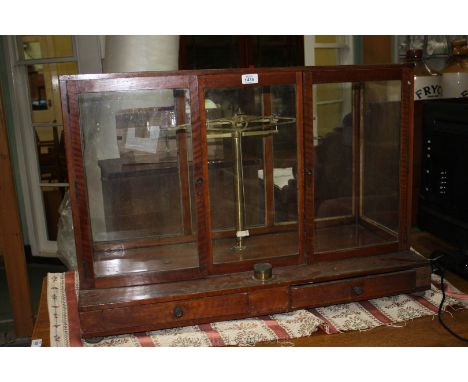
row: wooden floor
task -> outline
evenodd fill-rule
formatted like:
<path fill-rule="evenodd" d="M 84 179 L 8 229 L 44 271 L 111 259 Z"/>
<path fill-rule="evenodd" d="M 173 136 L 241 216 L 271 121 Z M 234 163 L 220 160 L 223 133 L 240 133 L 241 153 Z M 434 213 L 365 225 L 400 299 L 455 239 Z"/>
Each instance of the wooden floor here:
<path fill-rule="evenodd" d="M 339 346 L 402 346 L 406 347 L 415 346 L 466 346 L 468 343 L 460 340 L 448 333 L 440 324 L 437 317 L 427 316 L 403 323 L 401 327 L 387 327 L 383 326 L 361 332 L 357 331 L 338 334 L 328 335 L 321 332 L 317 332 L 310 336 L 301 338 L 260 343 L 256 346 L 270 347 L 275 346 L 324 346 L 328 347 Z M 32 338 L 35 339 L 42 338 L 44 346 L 50 346 L 50 340 L 46 293 L 46 280 L 44 280 L 40 304 Z M 429 234 L 422 232 L 412 234 L 411 241 L 414 248 L 425 256 L 429 256 L 434 249 L 448 249 L 446 244 Z M 461 335 L 468 338 L 468 308 L 444 315 L 444 321 L 452 330 Z M 468 293 L 468 281 L 448 272 L 445 277 L 457 288 Z"/>

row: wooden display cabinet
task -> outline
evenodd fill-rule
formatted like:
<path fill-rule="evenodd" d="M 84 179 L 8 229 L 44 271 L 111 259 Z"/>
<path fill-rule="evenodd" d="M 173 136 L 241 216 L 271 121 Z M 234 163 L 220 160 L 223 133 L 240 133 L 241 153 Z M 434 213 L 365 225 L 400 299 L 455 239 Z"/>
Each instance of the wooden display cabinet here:
<path fill-rule="evenodd" d="M 290 311 L 296 309 L 362 300 L 387 295 L 426 290 L 430 285 L 430 269 L 427 260 L 409 250 L 408 231 L 410 227 L 413 70 L 409 66 L 379 66 L 301 67 L 273 69 L 245 69 L 63 76 L 61 82 L 72 209 L 80 278 L 79 311 L 83 338 L 181 326 Z"/>

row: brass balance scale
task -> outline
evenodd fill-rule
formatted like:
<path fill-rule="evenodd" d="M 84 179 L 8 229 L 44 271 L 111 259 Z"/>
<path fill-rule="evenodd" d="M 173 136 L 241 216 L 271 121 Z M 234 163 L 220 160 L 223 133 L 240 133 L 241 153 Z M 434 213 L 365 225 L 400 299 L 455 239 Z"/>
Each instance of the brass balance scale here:
<path fill-rule="evenodd" d="M 278 126 L 294 123 L 296 119 L 292 117 L 283 117 L 275 115 L 267 116 L 262 116 L 248 115 L 241 113 L 237 113 L 230 117 L 207 120 L 207 139 L 231 138 L 233 143 L 233 166 L 235 197 L 235 219 L 236 241 L 231 250 L 240 251 L 246 249 L 245 238 L 249 236 L 249 232 L 245 227 L 245 213 L 243 164 L 242 145 L 242 138 L 250 136 L 260 136 L 264 137 L 278 133 Z M 182 124 L 172 127 L 166 128 L 167 132 L 171 131 L 186 131 L 190 128 L 190 124 Z"/>
<path fill-rule="evenodd" d="M 268 116 L 256 116 L 239 113 L 227 118 L 221 118 L 207 121 L 207 139 L 227 138 L 231 138 L 233 143 L 233 166 L 235 197 L 235 219 L 236 241 L 232 249 L 234 251 L 243 251 L 246 247 L 245 242 L 245 238 L 249 236 L 249 232 L 245 226 L 245 213 L 243 164 L 242 145 L 242 138 L 249 136 L 266 136 L 278 133 L 278 126 L 290 124 L 295 122 L 295 118 L 289 117 L 282 117 L 274 115 Z"/>

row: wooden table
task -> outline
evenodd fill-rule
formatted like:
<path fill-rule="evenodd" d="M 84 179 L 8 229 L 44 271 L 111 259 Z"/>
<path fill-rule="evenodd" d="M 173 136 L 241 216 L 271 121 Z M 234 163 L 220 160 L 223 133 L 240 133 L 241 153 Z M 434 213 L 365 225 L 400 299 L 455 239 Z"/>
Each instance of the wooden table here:
<path fill-rule="evenodd" d="M 460 340 L 448 333 L 441 325 L 437 317 L 428 316 L 401 323 L 402 327 L 396 327 L 380 326 L 367 331 L 356 331 L 330 335 L 318 331 L 310 336 L 293 339 L 264 342 L 255 346 L 324 346 L 328 347 L 339 346 L 466 346 L 468 343 Z M 47 278 L 43 280 L 41 297 L 32 337 L 34 339 L 42 339 L 42 346 L 50 346 L 50 326 L 47 305 Z M 468 309 L 454 312 L 443 316 L 444 321 L 452 330 L 468 339 Z M 427 255 L 431 253 L 434 248 L 445 248 L 446 244 L 426 233 L 417 233 L 412 235 L 413 246 L 422 254 Z M 468 292 L 468 281 L 461 278 L 454 274 L 447 272 L 446 278 L 456 287 L 464 292 Z"/>

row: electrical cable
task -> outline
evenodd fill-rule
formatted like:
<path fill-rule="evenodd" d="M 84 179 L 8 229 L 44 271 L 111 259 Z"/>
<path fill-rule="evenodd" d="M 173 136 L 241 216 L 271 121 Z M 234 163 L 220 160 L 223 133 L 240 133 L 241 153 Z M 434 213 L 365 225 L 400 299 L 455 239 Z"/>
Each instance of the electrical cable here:
<path fill-rule="evenodd" d="M 442 319 L 443 307 L 444 302 L 446 297 L 445 293 L 444 280 L 444 270 L 440 268 L 439 267 L 441 282 L 442 299 L 439 306 L 438 313 L 438 318 L 441 325 L 451 334 L 460 340 L 466 342 L 468 342 L 468 338 L 466 338 L 458 334 L 448 327 Z"/>

